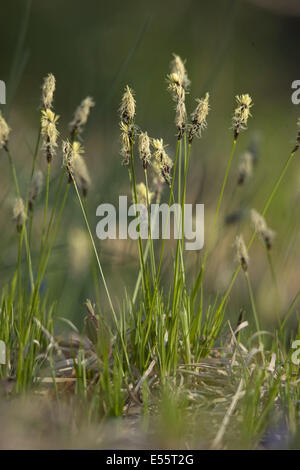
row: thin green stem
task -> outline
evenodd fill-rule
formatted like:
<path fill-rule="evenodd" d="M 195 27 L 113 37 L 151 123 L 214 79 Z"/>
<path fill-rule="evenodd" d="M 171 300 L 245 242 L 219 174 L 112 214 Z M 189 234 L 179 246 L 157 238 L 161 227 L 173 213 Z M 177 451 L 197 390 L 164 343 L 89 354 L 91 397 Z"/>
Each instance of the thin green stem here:
<path fill-rule="evenodd" d="M 229 159 L 227 165 L 220 193 L 218 200 L 217 207 L 214 218 L 211 231 L 210 231 L 208 240 L 207 244 L 207 248 L 204 257 L 201 269 L 204 270 L 207 260 L 211 247 L 214 232 L 215 232 L 216 227 L 224 194 L 225 189 L 229 174 L 232 162 L 235 152 L 237 141 L 238 140 L 234 140 L 233 143 L 232 148 Z"/>
<path fill-rule="evenodd" d="M 119 334 L 123 349 L 128 368 L 130 368 L 128 356 L 122 333 L 120 329 L 117 317 L 112 301 L 107 285 L 103 271 L 99 256 L 90 227 L 85 209 L 78 188 L 77 184 L 74 178 L 72 176 L 73 183 L 84 219 L 86 225 L 93 249 L 97 263 L 99 271 L 104 287 L 108 300 L 113 316 L 116 327 Z"/>
<path fill-rule="evenodd" d="M 47 164 L 47 168 L 46 187 L 45 202 L 44 209 L 44 213 L 42 227 L 41 246 L 41 252 L 43 247 L 45 234 L 47 224 L 47 220 L 48 204 L 49 196 L 50 176 L 50 162 L 48 162 Z"/>

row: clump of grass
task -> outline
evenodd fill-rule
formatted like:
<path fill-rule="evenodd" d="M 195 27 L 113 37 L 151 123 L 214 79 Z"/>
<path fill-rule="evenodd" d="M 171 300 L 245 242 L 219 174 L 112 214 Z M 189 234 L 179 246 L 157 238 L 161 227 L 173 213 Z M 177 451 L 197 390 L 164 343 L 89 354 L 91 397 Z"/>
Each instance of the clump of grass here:
<path fill-rule="evenodd" d="M 127 294 L 122 306 L 117 308 L 114 304 L 90 223 L 86 203 L 92 185 L 82 141 L 83 130 L 94 102 L 90 96 L 84 99 L 76 110 L 69 126 L 69 136 L 59 129 L 58 117 L 52 109 L 56 82 L 50 73 L 43 82 L 41 117 L 28 188 L 28 195 L 22 199 L 17 172 L 8 146 L 13 132 L 0 114 L 0 146 L 8 155 L 17 198 L 14 213 L 19 239 L 16 265 L 10 284 L 3 290 L 1 303 L 0 336 L 7 346 L 7 363 L 0 366 L 1 379 L 12 382 L 14 392 L 20 393 L 27 390 L 43 392 L 46 380 L 53 387 L 53 400 L 63 404 L 70 396 L 75 408 L 85 410 L 88 422 L 98 421 L 109 417 L 126 416 L 134 406 L 142 416 L 143 430 L 150 433 L 152 424 L 162 419 L 166 446 L 183 445 L 188 441 L 194 445 L 217 448 L 238 444 L 243 447 L 258 446 L 268 426 L 270 415 L 278 405 L 288 408 L 289 431 L 295 437 L 299 428 L 297 401 L 299 392 L 294 383 L 295 370 L 288 351 L 287 328 L 283 313 L 278 311 L 279 329 L 274 333 L 262 331 L 260 311 L 257 307 L 249 271 L 249 252 L 257 232 L 264 241 L 274 284 L 278 293 L 277 277 L 271 255 L 273 233 L 267 226 L 264 218 L 299 146 L 299 139 L 286 162 L 261 213 L 251 212 L 256 227 L 247 246 L 241 236 L 236 237 L 238 264 L 225 291 L 209 300 L 205 278 L 216 232 L 221 229 L 220 216 L 237 145 L 247 127 L 253 102 L 248 94 L 237 95 L 232 121 L 233 141 L 223 180 L 218 191 L 217 203 L 205 250 L 195 277 L 188 269 L 183 240 L 178 238 L 167 281 L 162 279 L 162 267 L 166 262 L 166 239 L 151 240 L 151 219 L 148 212 L 148 241 L 141 238 L 141 215 L 137 242 L 138 254 L 138 273 L 134 291 Z M 183 210 L 187 194 L 188 178 L 196 137 L 201 139 L 210 112 L 209 93 L 197 100 L 196 107 L 189 116 L 185 97 L 191 87 L 184 61 L 175 54 L 167 80 L 169 90 L 175 105 L 175 155 L 167 147 L 162 137 L 153 137 L 138 124 L 137 99 L 132 89 L 126 85 L 120 104 L 121 151 L 134 204 L 143 201 L 148 210 L 152 201 L 159 202 L 165 197 L 169 208 L 176 200 Z M 54 336 L 55 305 L 48 305 L 47 296 L 42 296 L 41 287 L 62 220 L 65 205 L 71 191 L 77 199 L 94 255 L 96 298 L 101 286 L 108 301 L 109 312 L 103 312 L 101 302 L 86 301 L 87 314 L 82 335 L 70 321 L 73 333 L 66 341 Z M 254 323 L 247 314 L 240 317 L 236 327 L 232 327 L 227 316 L 230 306 L 230 295 L 241 268 L 244 272 Z M 42 176 L 37 167 L 41 139 L 47 166 L 39 256 L 32 264 L 32 225 L 35 214 L 35 203 L 41 192 Z M 239 165 L 238 185 L 242 187 L 252 173 L 252 156 L 245 154 Z M 198 421 L 212 413 L 212 425 L 207 436 L 204 429 L 199 444 L 191 434 Z M 50 181 L 50 171 L 53 158 L 61 146 L 63 169 Z M 51 214 L 48 205 L 50 191 L 56 192 Z M 287 318 L 293 313 L 298 298 L 297 294 L 287 313 Z M 22 265 L 24 239 L 27 271 Z M 184 229 L 184 211 L 182 219 L 175 222 Z M 71 384 L 67 393 L 60 383 Z M 144 180 L 138 183 L 141 172 Z M 64 140 L 59 146 L 60 134 Z M 26 286 L 29 277 L 30 291 Z M 299 331 L 293 336 L 299 339 Z"/>

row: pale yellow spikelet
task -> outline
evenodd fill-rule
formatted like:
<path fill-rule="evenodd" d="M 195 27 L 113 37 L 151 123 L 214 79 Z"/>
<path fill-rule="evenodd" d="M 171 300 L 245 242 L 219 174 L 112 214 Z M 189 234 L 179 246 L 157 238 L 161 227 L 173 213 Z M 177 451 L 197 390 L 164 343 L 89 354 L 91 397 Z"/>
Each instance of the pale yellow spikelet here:
<path fill-rule="evenodd" d="M 1 112 L 0 110 L 0 148 L 3 148 L 7 150 L 8 136 L 9 138 L 10 129 L 8 125 Z"/>
<path fill-rule="evenodd" d="M 21 230 L 26 219 L 26 215 L 24 203 L 22 198 L 18 196 L 15 200 L 13 208 L 13 219 L 14 219 L 16 223 L 17 229 L 19 231 Z"/>
<path fill-rule="evenodd" d="M 253 156 L 251 152 L 247 151 L 242 154 L 240 161 L 238 169 L 239 173 L 238 178 L 238 184 L 240 185 L 244 184 L 244 182 L 252 176 L 253 170 Z"/>
<path fill-rule="evenodd" d="M 174 101 L 176 102 L 179 100 L 185 101 L 185 91 L 181 77 L 175 71 L 167 76 L 168 85 L 168 89 L 170 92 Z"/>
<path fill-rule="evenodd" d="M 147 205 L 147 189 L 144 183 L 142 182 L 136 185 L 137 197 L 137 201 L 142 204 Z M 150 204 L 154 196 L 154 193 L 149 191 L 148 192 L 148 196 L 149 204 Z"/>
<path fill-rule="evenodd" d="M 143 168 L 146 170 L 151 160 L 150 139 L 147 133 L 148 132 L 141 132 L 139 136 L 139 154 L 143 164 Z"/>
<path fill-rule="evenodd" d="M 177 74 L 180 78 L 182 85 L 185 90 L 187 90 L 190 84 L 190 81 L 187 74 L 185 66 L 185 62 L 183 61 L 179 55 L 173 54 L 173 60 L 172 60 L 170 65 L 171 71 L 171 73 L 177 73 Z"/>
<path fill-rule="evenodd" d="M 197 105 L 195 109 L 191 115 L 191 124 L 189 127 L 189 143 L 192 143 L 192 141 L 195 136 L 200 138 L 203 130 L 207 127 L 207 117 L 210 109 L 209 100 L 209 94 L 207 91 L 204 98 L 196 99 Z"/>
<path fill-rule="evenodd" d="M 89 173 L 84 159 L 81 154 L 83 152 L 79 153 L 74 152 L 72 162 L 72 166 L 73 174 L 78 185 L 84 197 L 86 197 L 89 189 L 91 185 L 91 181 Z"/>
<path fill-rule="evenodd" d="M 67 169 L 69 176 L 69 181 L 70 183 L 74 178 L 85 198 L 89 189 L 91 184 L 90 176 L 83 156 L 84 152 L 83 146 L 77 141 L 71 143 L 67 140 L 62 143 L 63 159 L 63 166 Z"/>
<path fill-rule="evenodd" d="M 55 89 L 55 85 L 56 83 L 55 78 L 53 74 L 49 73 L 45 78 L 43 83 L 42 90 L 42 103 L 43 107 L 45 110 L 52 107 L 54 93 Z"/>
<path fill-rule="evenodd" d="M 71 143 L 67 140 L 62 142 L 63 163 L 63 167 L 66 168 L 69 173 L 71 172 L 72 164 L 72 147 Z"/>
<path fill-rule="evenodd" d="M 245 130 L 247 128 L 248 118 L 252 116 L 250 110 L 251 107 L 253 106 L 252 99 L 249 94 L 236 95 L 237 106 L 234 112 L 233 118 L 232 119 L 234 132 L 234 136 L 235 140 L 236 140 L 241 130 Z"/>
<path fill-rule="evenodd" d="M 171 180 L 170 176 L 170 172 L 173 165 L 172 159 L 169 157 L 165 150 L 164 144 L 163 143 L 163 139 L 153 139 L 152 141 L 152 145 L 154 149 L 154 153 L 153 155 L 160 168 L 161 174 L 164 179 L 164 180 L 168 185 L 170 187 Z"/>
<path fill-rule="evenodd" d="M 246 246 L 243 238 L 242 235 L 237 235 L 235 240 L 235 244 L 237 259 L 244 271 L 246 272 L 248 268 L 249 258 Z"/>
<path fill-rule="evenodd" d="M 187 114 L 186 111 L 185 102 L 181 99 L 179 99 L 176 106 L 175 123 L 175 124 L 177 128 L 177 136 L 178 140 L 181 140 L 184 134 L 186 127 Z"/>
<path fill-rule="evenodd" d="M 161 165 L 157 160 L 153 160 L 152 165 L 151 164 L 154 174 L 153 179 L 153 183 L 155 186 L 159 186 L 165 181 L 162 175 L 161 169 Z"/>
<path fill-rule="evenodd" d="M 133 122 L 135 116 L 136 106 L 133 90 L 127 85 L 125 88 L 125 91 L 122 98 L 120 109 L 120 113 L 121 121 L 125 123 L 125 124 L 129 124 Z"/>
<path fill-rule="evenodd" d="M 251 212 L 251 219 L 255 230 L 261 237 L 265 243 L 267 249 L 270 250 L 272 247 L 273 241 L 275 236 L 275 232 L 273 231 L 268 227 L 266 222 L 263 216 L 260 214 L 254 209 L 252 209 Z"/>
<path fill-rule="evenodd" d="M 88 96 L 82 101 L 75 111 L 73 119 L 70 123 L 69 126 L 71 133 L 71 134 L 74 138 L 75 134 L 79 134 L 82 132 L 83 128 L 87 121 L 92 107 L 95 106 L 95 102 L 92 98 Z"/>
<path fill-rule="evenodd" d="M 130 161 L 131 145 L 132 133 L 132 129 L 130 124 L 126 124 L 123 122 L 120 123 L 121 133 L 121 154 L 123 158 L 123 159 L 122 163 L 127 166 L 129 165 Z"/>
<path fill-rule="evenodd" d="M 28 206 L 30 211 L 34 210 L 33 209 L 34 203 L 39 195 L 42 189 L 43 183 L 43 175 L 42 171 L 38 170 L 36 170 L 33 175 L 33 176 L 29 193 L 28 200 Z"/>
<path fill-rule="evenodd" d="M 57 141 L 59 134 L 56 126 L 59 116 L 55 115 L 53 111 L 49 109 L 43 110 L 42 109 L 41 126 L 41 132 L 43 139 L 43 147 L 46 152 L 46 157 L 48 162 L 50 163 L 55 153 L 57 145 Z"/>

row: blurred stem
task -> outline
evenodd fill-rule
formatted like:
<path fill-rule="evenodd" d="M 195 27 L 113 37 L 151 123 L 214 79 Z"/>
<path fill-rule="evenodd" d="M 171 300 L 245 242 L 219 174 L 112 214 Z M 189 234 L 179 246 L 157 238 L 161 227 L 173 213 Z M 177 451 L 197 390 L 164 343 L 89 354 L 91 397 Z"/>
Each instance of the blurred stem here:
<path fill-rule="evenodd" d="M 225 189 L 229 174 L 236 147 L 237 142 L 236 138 L 233 142 L 232 148 L 229 159 L 227 165 L 220 193 L 214 218 L 212 228 L 209 234 L 208 242 L 207 243 L 207 248 L 204 257 L 201 269 L 204 271 L 204 270 L 207 260 L 211 247 L 213 235 L 215 231 L 220 211 L 220 209 L 223 199 Z"/>
<path fill-rule="evenodd" d="M 151 230 L 151 216 L 150 209 L 151 209 L 149 197 L 149 191 L 148 178 L 147 171 L 148 170 L 144 169 L 145 180 L 146 186 L 147 210 L 148 220 L 148 235 L 150 243 L 150 250 L 152 275 L 153 283 L 154 284 L 156 276 L 156 269 L 155 260 L 154 249 Z M 145 262 L 145 256 L 144 258 L 144 264 Z"/>
<path fill-rule="evenodd" d="M 279 328 L 281 327 L 280 308 L 280 298 L 278 285 L 275 271 L 272 259 L 271 253 L 269 249 L 266 249 L 267 253 L 267 256 L 271 274 L 272 279 L 274 286 L 276 302 L 276 314 Z"/>
<path fill-rule="evenodd" d="M 262 212 L 262 214 L 264 217 L 272 201 L 275 196 L 280 185 L 295 154 L 293 151 L 288 158 L 279 176 L 269 197 L 266 203 Z M 234 284 L 240 270 L 241 266 L 239 265 L 234 272 L 230 283 L 224 295 L 218 308 L 222 309 L 225 304 Z M 249 251 L 253 243 L 256 236 L 256 232 L 254 230 L 248 244 L 247 249 Z"/>
<path fill-rule="evenodd" d="M 39 149 L 41 133 L 41 123 L 40 125 L 37 139 L 34 153 L 33 158 L 31 173 L 30 184 L 31 182 L 35 171 L 37 159 Z"/>
<path fill-rule="evenodd" d="M 34 288 L 34 280 L 33 276 L 32 265 L 31 256 L 29 248 L 27 235 L 26 220 L 25 220 L 23 225 L 21 234 L 20 238 L 21 248 L 22 248 L 23 233 L 25 237 L 25 246 L 27 259 L 28 263 L 29 275 L 31 287 L 32 291 Z M 7 153 L 13 177 L 15 188 L 17 196 L 19 199 L 21 197 L 19 185 L 15 167 L 13 159 L 9 150 L 10 149 L 7 149 Z"/>
<path fill-rule="evenodd" d="M 128 368 L 130 367 L 128 356 L 126 348 L 122 334 L 114 308 L 110 294 L 108 289 L 103 271 L 94 240 L 90 227 L 85 209 L 78 188 L 77 183 L 72 175 L 72 179 L 77 196 L 84 219 L 92 245 L 93 249 L 96 259 L 98 267 L 109 303 L 113 316 L 117 330 L 119 334 Z"/>
<path fill-rule="evenodd" d="M 150 301 L 150 296 L 149 291 L 147 287 L 148 286 L 146 278 L 146 273 L 144 259 L 142 242 L 140 234 L 140 229 L 139 232 L 138 242 L 139 252 L 139 256 L 143 277 L 143 281 L 147 302 L 148 304 Z M 130 142 L 130 162 L 131 166 L 132 182 L 132 186 L 134 198 L 134 204 L 138 204 L 137 198 L 136 183 L 135 171 L 133 153 L 133 144 L 134 143 Z"/>
<path fill-rule="evenodd" d="M 44 212 L 42 228 L 41 245 L 41 252 L 44 244 L 44 240 L 47 222 L 48 203 L 49 197 L 50 174 L 50 162 L 48 162 L 47 165 L 47 169 L 46 186 L 45 203 L 44 208 Z"/>
<path fill-rule="evenodd" d="M 263 347 L 262 338 L 261 340 L 260 326 L 257 312 L 255 303 L 254 298 L 253 292 L 248 271 L 246 271 L 245 274 L 246 279 L 248 288 L 249 296 L 251 304 L 253 314 L 255 322 L 257 332 L 259 333 L 259 343 L 261 348 Z"/>

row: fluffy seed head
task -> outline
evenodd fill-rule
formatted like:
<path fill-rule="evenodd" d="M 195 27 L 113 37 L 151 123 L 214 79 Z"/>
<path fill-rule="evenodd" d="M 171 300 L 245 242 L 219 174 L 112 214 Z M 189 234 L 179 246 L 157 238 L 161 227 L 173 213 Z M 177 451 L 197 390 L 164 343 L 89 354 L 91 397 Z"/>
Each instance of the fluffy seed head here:
<path fill-rule="evenodd" d="M 164 148 L 163 141 L 163 139 L 153 139 L 152 141 L 152 145 L 155 151 L 154 152 L 154 157 L 156 161 L 159 166 L 161 174 L 168 186 L 170 187 L 171 183 L 171 181 L 170 172 L 173 165 L 173 163 L 171 159 L 167 154 Z"/>
<path fill-rule="evenodd" d="M 35 200 L 36 200 L 40 193 L 43 185 L 43 174 L 40 170 L 36 170 L 34 174 L 32 179 L 28 200 L 29 210 L 32 211 Z"/>
<path fill-rule="evenodd" d="M 234 132 L 234 137 L 236 140 L 238 136 L 240 131 L 246 129 L 249 116 L 251 116 L 250 108 L 253 106 L 252 99 L 248 94 L 236 95 L 237 106 L 234 112 L 234 114 L 232 119 Z"/>
<path fill-rule="evenodd" d="M 80 134 L 82 132 L 83 128 L 83 127 L 86 123 L 91 109 L 95 104 L 92 98 L 88 96 L 82 101 L 75 111 L 73 119 L 70 123 L 69 125 L 72 137 L 76 133 Z"/>
<path fill-rule="evenodd" d="M 91 181 L 89 173 L 84 159 L 81 154 L 77 153 L 78 154 L 74 153 L 72 165 L 73 167 L 73 173 L 76 181 L 84 197 L 86 197 L 89 189 L 91 185 Z"/>
<path fill-rule="evenodd" d="M 260 214 L 254 209 L 252 209 L 251 212 L 251 219 L 254 226 L 255 231 L 259 234 L 265 243 L 267 249 L 270 250 L 272 247 L 273 240 L 275 236 L 275 232 L 270 229 L 269 228 L 263 216 Z"/>
<path fill-rule="evenodd" d="M 15 199 L 15 200 L 13 208 L 13 218 L 15 221 L 17 226 L 17 230 L 20 231 L 21 230 L 26 219 L 26 215 L 24 203 L 22 198 L 19 197 Z"/>
<path fill-rule="evenodd" d="M 136 188 L 137 194 L 137 199 L 139 203 L 147 205 L 147 190 L 145 185 L 142 181 L 141 183 L 137 184 Z M 149 204 L 150 204 L 154 196 L 154 193 L 149 191 L 148 190 L 148 194 Z"/>
<path fill-rule="evenodd" d="M 170 65 L 171 73 L 176 73 L 179 77 L 181 81 L 182 85 L 185 90 L 187 90 L 190 84 L 190 81 L 187 75 L 187 74 L 184 61 L 178 55 L 174 54 L 173 55 L 173 60 L 172 60 Z"/>
<path fill-rule="evenodd" d="M 86 197 L 91 184 L 89 173 L 84 159 L 82 155 L 84 154 L 84 150 L 81 144 L 77 140 L 71 143 L 67 140 L 62 143 L 63 159 L 63 165 L 66 169 L 69 175 L 69 183 L 74 179 L 78 185 L 84 197 Z"/>
<path fill-rule="evenodd" d="M 147 169 L 148 165 L 149 165 L 151 160 L 150 139 L 147 133 L 148 132 L 142 132 L 139 136 L 139 153 L 141 160 L 142 160 L 144 169 Z"/>
<path fill-rule="evenodd" d="M 195 136 L 200 138 L 202 132 L 207 126 L 207 121 L 206 121 L 208 113 L 210 109 L 209 102 L 209 93 L 207 92 L 204 98 L 200 99 L 196 99 L 197 105 L 195 109 L 191 115 L 191 119 L 192 123 L 189 127 L 189 142 L 190 144 Z"/>
<path fill-rule="evenodd" d="M 43 137 L 43 147 L 46 152 L 47 162 L 51 162 L 53 156 L 54 156 L 57 145 L 57 141 L 59 134 L 57 129 L 56 124 L 60 116 L 55 115 L 53 111 L 49 109 L 43 110 L 42 109 L 41 126 L 41 133 Z"/>
<path fill-rule="evenodd" d="M 248 179 L 252 176 L 253 170 L 253 156 L 250 151 L 246 151 L 246 152 L 242 154 L 239 165 L 238 169 L 239 173 L 238 180 L 238 184 L 241 185 Z"/>
<path fill-rule="evenodd" d="M 248 270 L 249 257 L 248 255 L 246 246 L 243 238 L 242 235 L 238 235 L 235 240 L 235 245 L 237 258 L 242 267 L 245 272 Z"/>
<path fill-rule="evenodd" d="M 133 90 L 129 88 L 128 84 L 125 88 L 125 91 L 122 98 L 120 109 L 120 113 L 121 121 L 125 123 L 125 124 L 129 124 L 134 120 L 135 114 L 136 104 L 135 102 Z"/>
<path fill-rule="evenodd" d="M 0 148 L 6 148 L 8 142 L 9 132 L 10 134 L 10 129 L 7 124 L 0 110 Z"/>
<path fill-rule="evenodd" d="M 43 107 L 45 110 L 52 107 L 53 99 L 55 88 L 55 82 L 56 84 L 55 78 L 53 74 L 49 73 L 45 78 L 43 83 L 42 90 L 42 103 Z"/>
<path fill-rule="evenodd" d="M 125 124 L 125 123 L 121 121 L 120 125 L 121 131 L 121 144 L 122 142 L 121 149 L 121 154 L 123 158 L 123 159 L 122 163 L 127 166 L 129 165 L 130 159 L 131 148 L 132 136 L 132 132 L 133 134 L 132 128 L 130 124 Z"/>
<path fill-rule="evenodd" d="M 184 134 L 186 126 L 187 115 L 186 111 L 185 102 L 181 99 L 179 99 L 176 106 L 175 124 L 177 128 L 177 134 L 178 140 L 181 140 Z"/>
<path fill-rule="evenodd" d="M 179 100 L 185 101 L 185 91 L 182 80 L 180 76 L 177 72 L 172 72 L 171 74 L 167 76 L 168 85 L 168 89 L 170 92 L 174 101 L 176 102 Z"/>

